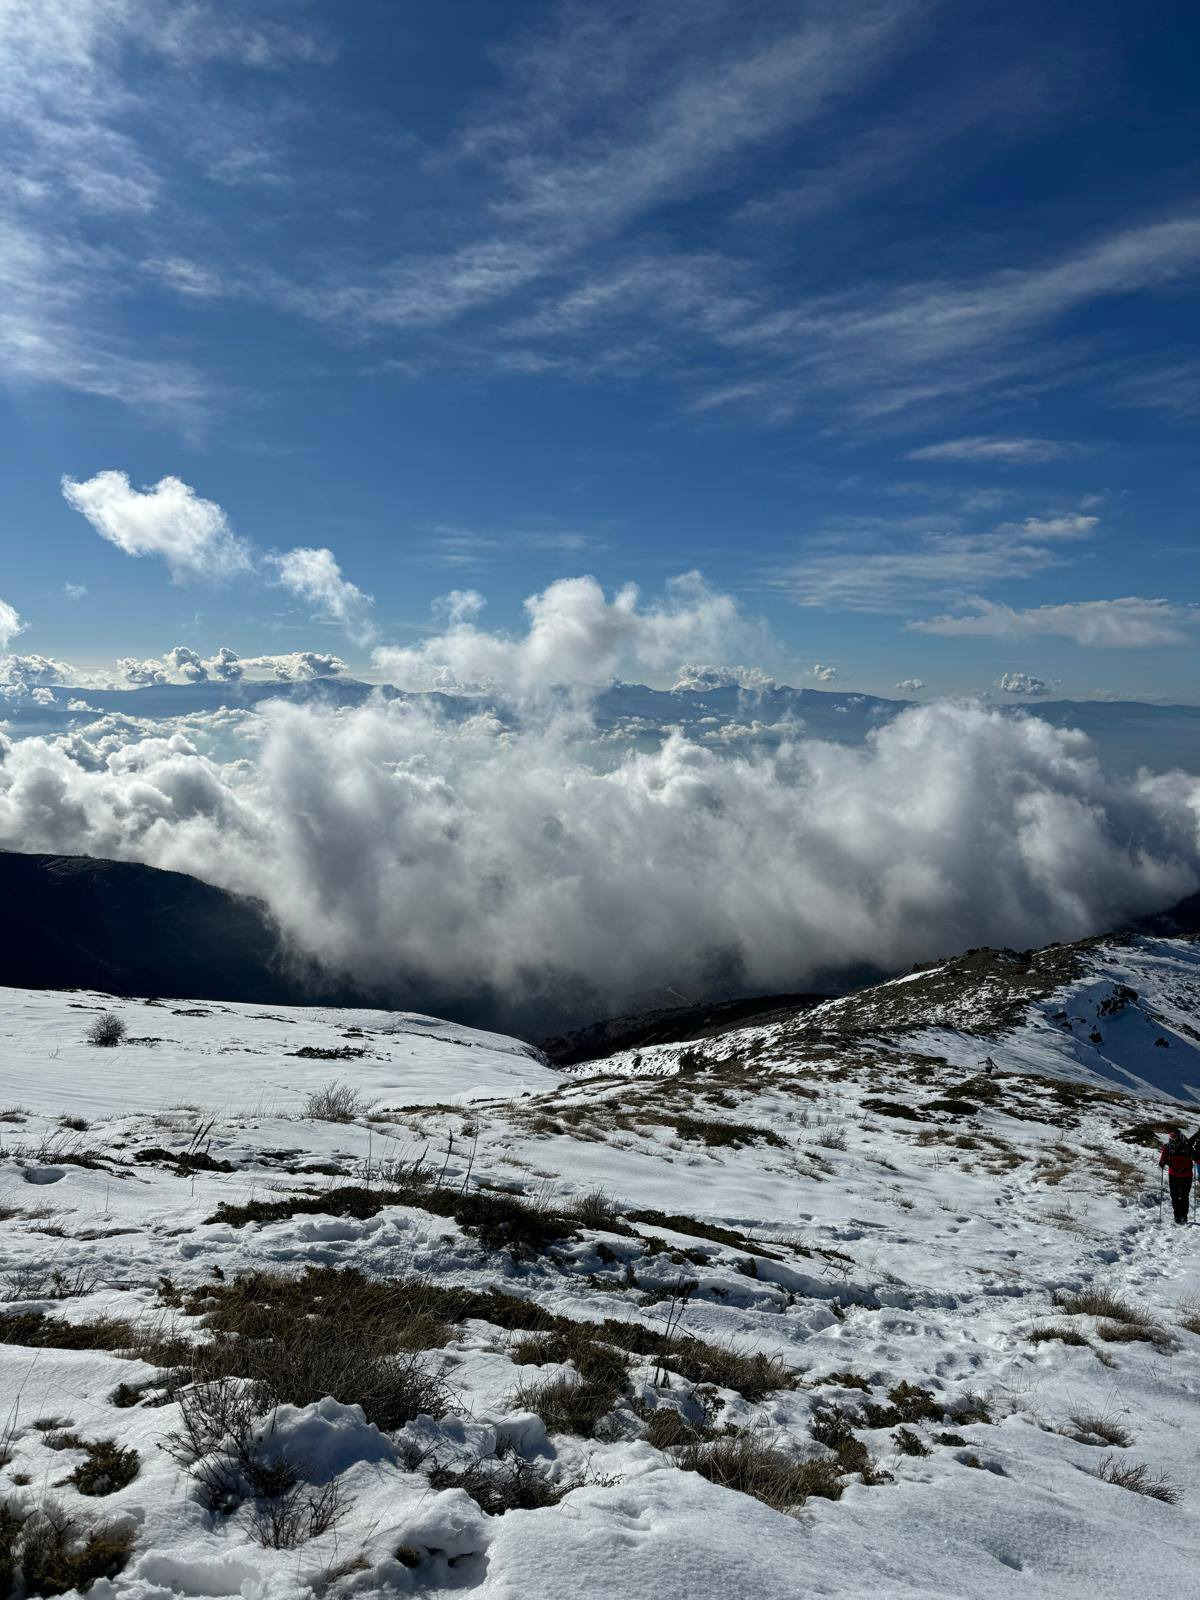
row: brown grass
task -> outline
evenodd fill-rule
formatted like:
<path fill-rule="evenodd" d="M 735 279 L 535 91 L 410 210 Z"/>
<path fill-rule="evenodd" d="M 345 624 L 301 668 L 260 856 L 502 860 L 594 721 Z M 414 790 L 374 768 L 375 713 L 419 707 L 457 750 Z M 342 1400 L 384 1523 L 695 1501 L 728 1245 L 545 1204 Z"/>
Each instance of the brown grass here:
<path fill-rule="evenodd" d="M 799 1509 L 812 1496 L 835 1500 L 843 1493 L 842 1475 L 836 1462 L 824 1457 L 801 1461 L 779 1448 L 773 1436 L 763 1431 L 739 1434 L 709 1442 L 685 1445 L 675 1453 L 675 1462 L 682 1470 L 697 1472 L 714 1484 L 749 1495 L 778 1511 L 789 1514 Z"/>

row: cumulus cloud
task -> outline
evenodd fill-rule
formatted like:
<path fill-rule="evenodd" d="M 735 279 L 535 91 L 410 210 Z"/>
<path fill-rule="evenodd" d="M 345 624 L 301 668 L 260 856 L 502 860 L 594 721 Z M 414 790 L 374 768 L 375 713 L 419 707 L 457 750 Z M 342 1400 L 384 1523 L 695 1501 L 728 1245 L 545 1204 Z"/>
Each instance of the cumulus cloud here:
<path fill-rule="evenodd" d="M 64 476 L 61 491 L 69 504 L 87 518 L 96 531 L 130 556 L 158 555 L 166 561 L 175 581 L 194 579 L 221 581 L 249 568 L 252 563 L 249 545 L 234 533 L 221 506 L 202 498 L 188 485 L 172 475 L 143 490 L 134 489 L 124 471 L 105 470 L 82 482 Z"/>
<path fill-rule="evenodd" d="M 915 677 L 911 677 L 897 682 L 893 687 L 905 693 L 915 693 L 925 689 L 925 682 L 919 678 Z"/>
<path fill-rule="evenodd" d="M 1021 671 L 1011 671 L 1003 674 L 996 682 L 996 686 L 1002 693 L 1026 696 L 1037 696 L 1047 693 L 1049 686 L 1046 681 L 1034 675 Z"/>
<path fill-rule="evenodd" d="M 550 686 L 595 691 L 622 674 L 662 672 L 689 655 L 728 656 L 748 641 L 761 642 L 761 629 L 746 620 L 733 598 L 710 587 L 698 573 L 692 572 L 668 580 L 663 601 L 643 607 L 637 586 L 627 583 L 609 600 L 594 576 L 560 579 L 525 601 L 528 629 L 522 636 L 485 631 L 469 620 L 480 608 L 474 603 L 464 613 L 461 603 L 445 631 L 411 647 L 379 647 L 374 654 L 375 666 L 403 689 L 485 688 L 520 695 L 533 695 Z"/>
<path fill-rule="evenodd" d="M 250 674 L 267 674 L 281 681 L 296 681 L 325 676 L 336 676 L 348 671 L 347 663 L 335 654 L 325 652 L 300 651 L 282 654 L 273 654 L 235 658 L 243 671 Z M 232 669 L 227 675 L 234 676 Z M 232 652 L 221 652 L 228 656 Z"/>
<path fill-rule="evenodd" d="M 335 676 L 348 670 L 346 662 L 332 653 L 308 651 L 242 656 L 224 645 L 207 659 L 190 647 L 177 644 L 158 658 L 140 661 L 134 658 L 123 658 L 117 662 L 118 676 L 123 683 L 138 686 L 167 683 L 236 683 L 247 677 L 256 680 L 271 678 L 281 681 L 295 681 L 322 676 Z"/>
<path fill-rule="evenodd" d="M 807 671 L 809 676 L 823 683 L 830 683 L 836 680 L 838 676 L 837 669 L 831 665 L 815 663 Z"/>
<path fill-rule="evenodd" d="M 271 558 L 278 571 L 279 581 L 288 591 L 317 609 L 315 615 L 338 625 L 359 642 L 369 642 L 376 632 L 368 617 L 373 600 L 344 576 L 332 552 L 327 548 L 307 548 L 301 547 Z"/>
<path fill-rule="evenodd" d="M 300 548 L 265 557 L 252 542 L 235 533 L 223 508 L 174 476 L 165 477 L 151 487 L 136 490 L 123 471 L 106 470 L 85 481 L 62 478 L 63 497 L 104 537 L 130 556 L 161 556 L 166 562 L 174 581 L 204 580 L 218 582 L 246 572 L 265 580 L 268 574 L 298 599 L 313 607 L 313 618 L 337 624 L 359 643 L 368 643 L 376 633 L 368 618 L 373 599 L 347 579 L 329 548 Z M 73 598 L 87 589 L 68 584 L 65 592 Z"/>
<path fill-rule="evenodd" d="M 730 688 L 751 692 L 766 692 L 778 687 L 776 680 L 758 668 L 739 665 L 723 667 L 693 663 L 685 663 L 677 669 L 672 689 L 700 691 Z"/>
<path fill-rule="evenodd" d="M 907 459 L 919 461 L 959 461 L 1022 465 L 1035 464 L 1081 454 L 1085 447 L 1071 442 L 1025 437 L 973 436 L 942 441 L 909 451 Z"/>
<path fill-rule="evenodd" d="M 0 681 L 28 689 L 38 686 L 44 686 L 75 682 L 81 676 L 76 669 L 66 662 L 40 654 L 12 655 L 0 657 Z"/>
<path fill-rule="evenodd" d="M 260 714 L 224 713 L 220 736 L 242 742 L 220 757 L 196 718 L 187 730 L 118 726 L 0 744 L 0 845 L 60 853 L 81 851 L 175 868 L 265 900 L 295 945 L 339 971 L 434 1007 L 440 995 L 490 995 L 494 1016 L 508 1000 L 534 1023 L 565 991 L 595 1002 L 661 983 L 795 989 L 823 971 L 866 963 L 893 969 L 969 944 L 1022 945 L 1091 934 L 1192 892 L 1200 881 L 1200 778 L 1178 773 L 1118 778 L 1100 768 L 1083 734 L 968 704 L 913 706 L 857 747 L 786 737 L 771 749 L 711 749 L 675 733 L 652 753 L 597 754 L 553 720 L 503 725 L 489 715 L 443 720 L 417 702 L 376 697 L 354 710 L 274 702 Z"/>
<path fill-rule="evenodd" d="M 1189 642 L 1190 630 L 1200 624 L 1200 606 L 1131 596 L 1109 600 L 1074 602 L 1020 610 L 976 596 L 969 603 L 974 609 L 966 615 L 945 615 L 906 624 L 911 631 L 951 636 L 977 636 L 1015 639 L 1061 637 L 1091 648 L 1129 648 Z"/>
<path fill-rule="evenodd" d="M 0 650 L 5 650 L 12 639 L 24 630 L 25 626 L 15 608 L 0 598 Z"/>
<path fill-rule="evenodd" d="M 115 667 L 121 685 L 132 687 L 148 687 L 167 683 L 172 681 L 169 671 L 170 662 L 155 658 L 140 660 L 134 657 L 122 657 L 117 660 Z"/>

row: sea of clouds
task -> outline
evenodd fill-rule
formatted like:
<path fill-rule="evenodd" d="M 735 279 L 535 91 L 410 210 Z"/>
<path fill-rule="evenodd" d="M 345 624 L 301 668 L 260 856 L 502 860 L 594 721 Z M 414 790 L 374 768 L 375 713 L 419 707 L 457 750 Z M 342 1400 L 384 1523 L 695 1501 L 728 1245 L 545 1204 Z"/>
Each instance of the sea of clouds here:
<path fill-rule="evenodd" d="M 802 730 L 772 748 L 715 749 L 670 733 L 656 751 L 598 752 L 585 697 L 502 721 L 485 711 L 448 717 L 429 702 L 375 696 L 357 708 L 273 701 L 253 712 L 227 710 L 159 724 L 109 715 L 60 736 L 0 740 L 0 846 L 28 851 L 94 854 L 175 869 L 265 901 L 294 948 L 361 983 L 436 1007 L 439 996 L 481 996 L 497 1017 L 560 1008 L 565 995 L 585 995 L 600 1006 L 666 983 L 697 999 L 717 986 L 780 991 L 862 965 L 893 971 L 977 943 L 1028 945 L 1094 933 L 1184 896 L 1200 883 L 1200 779 L 1179 772 L 1118 779 L 1103 771 L 1083 735 L 966 702 L 907 709 L 858 748 L 805 738 Z"/>
<path fill-rule="evenodd" d="M 685 682 L 736 684 L 740 703 L 722 738 L 667 729 L 649 746 L 615 738 L 593 716 L 596 698 L 615 677 L 659 672 L 684 658 L 735 660 L 771 641 L 733 602 L 691 573 L 646 606 L 631 585 L 609 599 L 594 578 L 562 579 L 528 601 L 524 634 L 487 631 L 472 590 L 445 597 L 438 627 L 415 647 L 377 647 L 375 668 L 414 697 L 375 691 L 361 704 L 279 698 L 151 720 L 71 701 L 80 714 L 59 731 L 0 739 L 0 847 L 96 855 L 176 869 L 266 903 L 293 949 L 376 993 L 437 1010 L 440 997 L 473 997 L 500 1021 L 600 1008 L 666 985 L 695 1000 L 731 990 L 793 990 L 849 971 L 895 970 L 979 943 L 1026 946 L 1103 931 L 1189 894 L 1200 884 L 1200 777 L 1179 771 L 1117 775 L 1099 761 L 1085 734 L 967 700 L 909 707 L 855 746 L 810 736 L 801 723 L 773 723 L 756 739 L 756 704 L 772 683 L 760 670 L 688 667 Z M 227 650 L 206 661 L 181 647 L 142 667 L 194 686 L 231 676 Z M 15 692 L 57 693 L 14 676 Z"/>

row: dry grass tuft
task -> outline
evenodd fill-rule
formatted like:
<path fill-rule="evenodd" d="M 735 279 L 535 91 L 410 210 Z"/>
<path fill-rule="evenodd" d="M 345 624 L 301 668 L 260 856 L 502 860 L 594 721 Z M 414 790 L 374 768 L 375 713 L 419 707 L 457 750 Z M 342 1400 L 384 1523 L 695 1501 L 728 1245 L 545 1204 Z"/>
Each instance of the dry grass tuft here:
<path fill-rule="evenodd" d="M 1139 1494 L 1144 1495 L 1170 1505 L 1178 1504 L 1181 1497 L 1180 1492 L 1163 1474 L 1153 1474 L 1146 1463 L 1120 1462 L 1117 1457 L 1107 1456 L 1093 1475 L 1103 1481 Z"/>
<path fill-rule="evenodd" d="M 1076 1412 L 1070 1414 L 1071 1437 L 1080 1443 L 1092 1445 L 1104 1444 L 1112 1447 L 1125 1448 L 1132 1444 L 1133 1436 L 1123 1427 L 1106 1414 Z"/>
<path fill-rule="evenodd" d="M 697 1472 L 713 1483 L 754 1497 L 773 1509 L 787 1514 L 797 1511 L 811 1496 L 837 1500 L 843 1492 L 842 1474 L 836 1461 L 823 1457 L 800 1461 L 782 1449 L 771 1434 L 760 1431 L 733 1435 L 709 1442 L 685 1445 L 675 1453 L 675 1463 L 683 1470 Z"/>
<path fill-rule="evenodd" d="M 1154 1320 L 1143 1310 L 1122 1299 L 1107 1288 L 1097 1286 L 1073 1293 L 1056 1292 L 1052 1297 L 1054 1305 L 1069 1315 L 1089 1315 L 1136 1327 L 1151 1327 Z"/>

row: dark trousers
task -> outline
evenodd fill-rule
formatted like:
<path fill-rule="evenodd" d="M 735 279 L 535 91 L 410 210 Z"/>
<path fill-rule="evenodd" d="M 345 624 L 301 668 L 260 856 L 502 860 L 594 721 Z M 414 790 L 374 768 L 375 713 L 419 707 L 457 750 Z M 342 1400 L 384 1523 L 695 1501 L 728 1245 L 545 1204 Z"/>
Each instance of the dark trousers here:
<path fill-rule="evenodd" d="M 1169 1176 L 1169 1186 L 1175 1221 L 1179 1223 L 1186 1223 L 1188 1219 L 1189 1203 L 1192 1179 L 1190 1174 L 1177 1176 L 1173 1174 Z"/>

